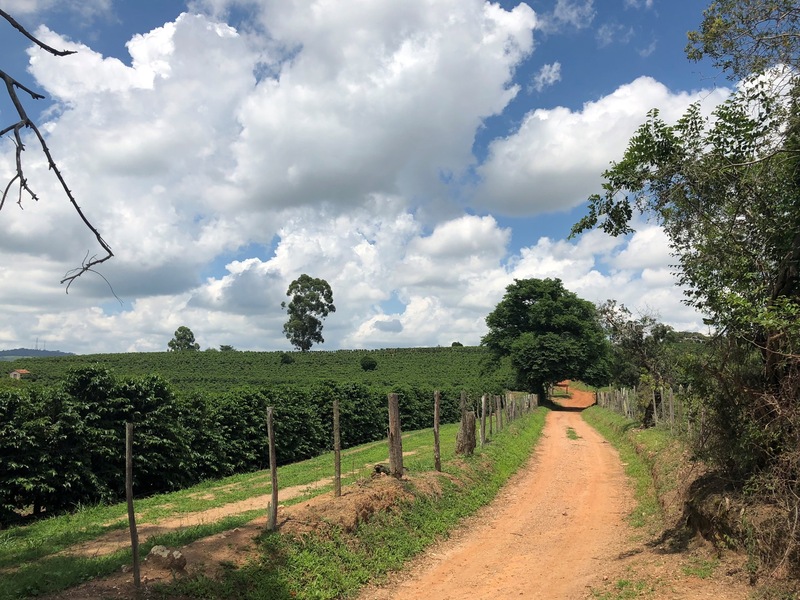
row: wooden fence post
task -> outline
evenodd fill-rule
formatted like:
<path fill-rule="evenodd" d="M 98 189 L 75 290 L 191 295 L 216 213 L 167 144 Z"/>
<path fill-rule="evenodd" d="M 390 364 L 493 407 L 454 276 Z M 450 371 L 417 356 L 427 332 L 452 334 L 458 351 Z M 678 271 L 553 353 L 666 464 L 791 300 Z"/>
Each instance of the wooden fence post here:
<path fill-rule="evenodd" d="M 496 400 L 498 408 L 498 432 L 502 431 L 503 427 L 503 409 L 502 396 L 496 396 Z"/>
<path fill-rule="evenodd" d="M 141 578 L 140 573 L 138 532 L 136 524 L 133 500 L 133 435 L 134 427 L 133 423 L 126 423 L 126 450 L 125 454 L 126 458 L 125 483 L 127 505 L 133 563 L 133 568 L 134 584 L 137 589 L 141 587 Z"/>
<path fill-rule="evenodd" d="M 489 437 L 493 438 L 494 407 L 493 406 L 492 396 L 488 394 L 487 399 L 488 410 L 489 432 Z"/>
<path fill-rule="evenodd" d="M 485 446 L 486 442 L 486 424 L 487 402 L 487 397 L 484 393 L 481 398 L 481 412 L 480 435 L 480 441 L 481 447 Z"/>
<path fill-rule="evenodd" d="M 434 393 L 434 422 L 433 426 L 434 440 L 434 454 L 435 470 L 440 473 L 442 469 L 441 464 L 440 441 L 439 433 L 440 421 L 440 414 L 441 392 L 437 390 Z"/>
<path fill-rule="evenodd" d="M 268 527 L 269 531 L 276 531 L 277 527 L 278 488 L 276 453 L 273 420 L 273 407 L 267 407 L 267 425 L 269 444 L 269 457 L 271 477 L 271 502 L 268 507 Z"/>
<path fill-rule="evenodd" d="M 389 428 L 388 436 L 390 472 L 396 478 L 402 478 L 404 469 L 403 462 L 400 416 L 399 409 L 399 398 L 397 393 L 389 393 L 388 398 Z"/>
<path fill-rule="evenodd" d="M 460 403 L 461 413 L 461 420 L 456 442 L 456 454 L 465 455 L 472 455 L 476 446 L 475 433 L 476 424 L 475 411 L 467 411 L 467 394 L 462 390 Z"/>
<path fill-rule="evenodd" d="M 339 398 L 335 396 L 333 403 L 333 437 L 335 470 L 334 481 L 334 493 L 335 497 L 341 497 L 341 449 L 340 426 L 340 415 Z"/>

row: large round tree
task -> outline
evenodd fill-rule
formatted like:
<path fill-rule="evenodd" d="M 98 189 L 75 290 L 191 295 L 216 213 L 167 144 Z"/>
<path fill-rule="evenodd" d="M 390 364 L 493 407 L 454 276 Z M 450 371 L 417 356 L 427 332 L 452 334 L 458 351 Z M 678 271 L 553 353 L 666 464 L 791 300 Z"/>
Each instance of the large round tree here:
<path fill-rule="evenodd" d="M 595 306 L 590 302 L 565 289 L 559 279 L 519 279 L 506 288 L 506 294 L 494 310 L 485 318 L 490 331 L 482 339 L 482 344 L 488 347 L 498 359 L 509 358 L 517 374 L 517 386 L 544 397 L 548 387 L 565 379 L 578 379 L 593 385 L 601 385 L 607 382 L 609 344 L 600 325 Z"/>

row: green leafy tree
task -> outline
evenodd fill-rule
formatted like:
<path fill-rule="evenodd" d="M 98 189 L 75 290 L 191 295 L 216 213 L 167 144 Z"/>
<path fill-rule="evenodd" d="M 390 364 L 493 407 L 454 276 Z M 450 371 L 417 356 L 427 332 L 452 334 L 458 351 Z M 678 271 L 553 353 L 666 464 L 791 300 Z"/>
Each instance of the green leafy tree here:
<path fill-rule="evenodd" d="M 543 397 L 550 386 L 564 379 L 579 379 L 591 385 L 603 385 L 608 379 L 608 358 L 609 346 L 599 322 L 595 306 L 564 288 L 560 279 L 524 279 L 507 286 L 504 298 L 486 318 L 489 331 L 482 339 L 482 344 L 488 347 L 498 359 L 509 358 L 517 374 L 517 385 Z"/>
<path fill-rule="evenodd" d="M 330 285 L 324 279 L 316 278 L 304 274 L 291 283 L 286 293 L 291 299 L 290 303 L 282 302 L 281 306 L 287 310 L 288 321 L 284 324 L 283 331 L 294 347 L 302 351 L 308 351 L 314 343 L 324 343 L 322 332 L 323 320 L 336 309 L 333 303 L 333 295 Z"/>
<path fill-rule="evenodd" d="M 707 315 L 708 322 L 716 328 L 764 349 L 769 377 L 776 383 L 781 356 L 795 354 L 797 338 L 800 248 L 800 171 L 797 151 L 787 147 L 796 141 L 782 138 L 780 125 L 774 121 L 783 111 L 769 92 L 755 85 L 717 108 L 713 122 L 703 118 L 696 104 L 676 125 L 666 124 L 654 110 L 631 141 L 623 159 L 606 172 L 605 193 L 590 198 L 589 214 L 572 229 L 574 234 L 597 225 L 614 236 L 632 231 L 629 222 L 635 209 L 658 218 L 669 238 L 672 251 L 678 260 L 678 280 L 688 288 L 687 302 Z M 788 122 L 789 131 L 799 132 L 798 122 Z M 752 104 L 761 105 L 761 112 L 753 117 Z"/>
<path fill-rule="evenodd" d="M 196 341 L 193 333 L 189 327 L 181 326 L 174 332 L 174 338 L 168 342 L 168 347 L 169 351 L 197 351 L 200 349 L 200 345 Z"/>
<path fill-rule="evenodd" d="M 745 79 L 756 73 L 761 73 L 779 64 L 797 66 L 800 53 L 800 7 L 795 0 L 715 0 L 706 11 L 700 29 L 688 33 L 687 56 L 693 60 L 699 60 L 706 56 L 712 58 L 716 66 L 727 72 L 732 79 Z"/>
<path fill-rule="evenodd" d="M 610 366 L 612 382 L 627 387 L 637 386 L 642 375 L 647 374 L 659 385 L 669 383 L 672 376 L 668 350 L 669 343 L 677 340 L 677 336 L 671 327 L 659 322 L 654 316 L 645 314 L 635 318 L 627 307 L 611 299 L 597 307 L 602 326 L 612 345 Z"/>
<path fill-rule="evenodd" d="M 360 360 L 360 365 L 363 371 L 374 371 L 377 367 L 377 360 L 372 356 L 368 355 L 364 355 Z"/>
<path fill-rule="evenodd" d="M 237 350 L 231 345 L 223 344 L 219 346 L 219 351 L 224 352 L 232 352 Z"/>
<path fill-rule="evenodd" d="M 711 57 L 732 78 L 742 80 L 735 93 L 706 119 L 695 104 L 674 124 L 666 123 L 654 109 L 631 140 L 623 157 L 604 173 L 603 191 L 589 199 L 588 215 L 573 227 L 573 235 L 596 226 L 615 236 L 631 232 L 630 220 L 637 211 L 662 224 L 677 262 L 677 276 L 687 290 L 687 303 L 703 312 L 716 332 L 715 347 L 703 366 L 707 388 L 703 394 L 714 421 L 716 438 L 710 446 L 730 476 L 745 479 L 770 470 L 779 474 L 768 487 L 784 490 L 783 497 L 800 497 L 797 483 L 800 472 L 800 411 L 796 410 L 800 389 L 800 38 L 800 8 L 794 0 L 718 0 L 706 11 L 700 29 L 690 34 L 689 58 Z M 795 482 L 787 487 L 775 482 Z"/>

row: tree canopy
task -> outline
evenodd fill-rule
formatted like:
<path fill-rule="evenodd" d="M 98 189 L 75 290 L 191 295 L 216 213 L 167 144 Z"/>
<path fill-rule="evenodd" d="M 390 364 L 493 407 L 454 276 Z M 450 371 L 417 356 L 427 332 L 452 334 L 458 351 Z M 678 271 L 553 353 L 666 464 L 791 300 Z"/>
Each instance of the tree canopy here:
<path fill-rule="evenodd" d="M 734 79 L 740 80 L 735 92 L 707 118 L 696 103 L 675 123 L 666 123 L 654 109 L 632 138 L 624 155 L 605 172 L 602 192 L 589 198 L 588 214 L 573 227 L 573 235 L 596 226 L 613 235 L 629 233 L 634 212 L 652 217 L 664 227 L 675 259 L 678 279 L 687 288 L 687 303 L 703 312 L 716 335 L 715 352 L 704 359 L 703 377 L 698 379 L 718 436 L 712 446 L 720 463 L 732 476 L 746 478 L 771 469 L 778 475 L 769 485 L 798 499 L 800 413 L 796 404 L 800 393 L 800 69 L 800 9 L 795 0 L 718 0 L 706 11 L 700 29 L 690 34 L 689 58 L 710 57 Z"/>
<path fill-rule="evenodd" d="M 506 288 L 506 293 L 500 303 L 485 319 L 490 331 L 482 338 L 482 344 L 488 347 L 498 359 L 508 358 L 517 374 L 517 385 L 529 391 L 543 395 L 547 387 L 565 379 L 580 379 L 592 385 L 603 385 L 608 379 L 608 356 L 609 346 L 599 322 L 594 304 L 565 289 L 559 279 L 519 279 Z"/>
<path fill-rule="evenodd" d="M 627 387 L 637 386 L 642 375 L 648 373 L 657 384 L 672 383 L 672 367 L 669 354 L 669 345 L 678 341 L 679 335 L 669 326 L 659 322 L 655 316 L 646 313 L 635 318 L 627 307 L 611 299 L 598 306 L 598 312 L 602 326 L 611 345 L 610 375 L 613 383 Z"/>
<path fill-rule="evenodd" d="M 302 275 L 291 283 L 286 293 L 291 299 L 289 303 L 282 302 L 281 306 L 287 310 L 288 319 L 283 328 L 284 334 L 296 348 L 304 352 L 309 350 L 314 343 L 325 343 L 322 334 L 323 320 L 336 309 L 333 303 L 333 291 L 326 280 L 318 278 L 313 278 L 306 274 Z"/>
<path fill-rule="evenodd" d="M 629 223 L 634 210 L 656 217 L 669 237 L 671 248 L 678 261 L 678 280 L 688 288 L 686 302 L 706 314 L 708 323 L 718 331 L 733 334 L 764 349 L 773 363 L 798 350 L 792 339 L 797 341 L 800 285 L 800 122 L 796 113 L 797 99 L 776 97 L 768 83 L 753 83 L 716 109 L 712 120 L 704 118 L 696 104 L 675 124 L 665 123 L 654 109 L 630 142 L 624 157 L 605 173 L 604 193 L 590 197 L 589 214 L 573 227 L 574 234 L 597 225 L 614 236 L 632 231 Z"/>
<path fill-rule="evenodd" d="M 687 54 L 691 60 L 698 60 L 706 56 L 712 58 L 716 66 L 727 72 L 732 79 L 745 79 L 756 73 L 761 73 L 780 64 L 797 67 L 800 56 L 800 7 L 795 0 L 715 0 L 704 13 L 704 18 L 698 31 L 689 32 Z"/>
<path fill-rule="evenodd" d="M 180 326 L 175 332 L 173 339 L 168 342 L 168 351 L 199 351 L 200 345 L 195 341 L 195 337 L 191 329 L 186 326 Z"/>

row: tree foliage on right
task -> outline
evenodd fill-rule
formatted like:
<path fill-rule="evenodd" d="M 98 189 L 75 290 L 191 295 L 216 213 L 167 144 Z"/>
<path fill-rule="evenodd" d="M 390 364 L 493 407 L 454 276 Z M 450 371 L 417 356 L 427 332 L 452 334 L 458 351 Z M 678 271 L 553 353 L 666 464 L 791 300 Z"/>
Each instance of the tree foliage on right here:
<path fill-rule="evenodd" d="M 613 235 L 630 233 L 633 213 L 641 213 L 660 222 L 669 239 L 679 279 L 687 290 L 686 302 L 703 313 L 714 334 L 713 346 L 696 371 L 693 387 L 703 401 L 705 418 L 713 424 L 713 438 L 704 440 L 702 449 L 710 451 L 727 478 L 766 495 L 790 517 L 792 532 L 783 558 L 798 566 L 795 574 L 800 576 L 800 531 L 796 525 L 800 502 L 800 7 L 796 0 L 717 0 L 706 10 L 699 30 L 689 34 L 688 54 L 691 59 L 710 58 L 737 83 L 736 91 L 707 118 L 695 104 L 675 123 L 666 123 L 655 109 L 635 134 L 622 158 L 605 172 L 602 192 L 589 198 L 588 214 L 573 227 L 573 235 L 596 226 Z"/>
<path fill-rule="evenodd" d="M 283 328 L 284 334 L 296 348 L 304 352 L 309 350 L 314 343 L 325 343 L 322 334 L 323 320 L 332 312 L 336 310 L 333 300 L 332 290 L 328 282 L 320 278 L 313 278 L 306 274 L 302 275 L 291 283 L 286 293 L 291 299 L 290 303 L 282 302 L 281 306 L 287 310 L 288 319 Z"/>
<path fill-rule="evenodd" d="M 608 380 L 608 360 L 609 346 L 599 322 L 594 304 L 565 289 L 559 279 L 519 279 L 506 288 L 506 294 L 498 305 L 485 319 L 489 330 L 480 342 L 489 348 L 497 359 L 508 358 L 516 373 L 518 387 L 537 394 L 544 398 L 549 387 L 565 379 L 579 379 L 591 385 L 604 385 Z"/>

